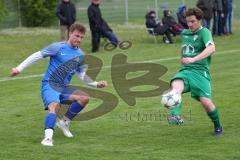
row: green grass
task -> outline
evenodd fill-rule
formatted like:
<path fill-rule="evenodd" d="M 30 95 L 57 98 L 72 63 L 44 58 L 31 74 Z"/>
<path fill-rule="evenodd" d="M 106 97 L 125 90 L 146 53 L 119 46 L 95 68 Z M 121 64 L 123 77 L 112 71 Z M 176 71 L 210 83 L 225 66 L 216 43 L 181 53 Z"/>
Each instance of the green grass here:
<path fill-rule="evenodd" d="M 104 91 L 111 93 L 119 98 L 119 103 L 116 109 L 109 113 L 99 118 L 88 121 L 76 121 L 71 124 L 72 133 L 76 136 L 72 139 L 67 139 L 63 135 L 57 128 L 54 137 L 54 147 L 50 148 L 39 145 L 43 135 L 43 125 L 44 117 L 47 112 L 43 110 L 43 106 L 40 96 L 40 87 L 41 77 L 6 81 L 2 81 L 9 75 L 10 69 L 18 64 L 29 55 L 52 42 L 57 41 L 59 37 L 59 30 L 49 29 L 22 29 L 4 30 L 0 31 L 0 123 L 0 157 L 4 160 L 29 159 L 40 160 L 44 159 L 55 160 L 76 160 L 93 160 L 97 159 L 106 160 L 124 160 L 128 159 L 147 160 L 170 160 L 174 159 L 183 160 L 203 160 L 207 159 L 216 160 L 236 160 L 240 159 L 239 147 L 240 143 L 239 132 L 239 114 L 240 110 L 239 105 L 239 60 L 240 56 L 239 41 L 240 32 L 239 28 L 239 24 L 235 24 L 234 33 L 232 36 L 214 38 L 217 47 L 217 51 L 213 58 L 212 65 L 212 74 L 213 100 L 218 107 L 221 113 L 221 118 L 225 131 L 224 136 L 220 137 L 216 137 L 212 136 L 213 128 L 212 124 L 203 109 L 199 103 L 190 98 L 189 94 L 184 95 L 184 105 L 182 112 L 186 120 L 185 126 L 171 126 L 167 124 L 166 117 L 168 111 L 160 105 L 159 96 L 148 98 L 137 98 L 137 104 L 134 106 L 128 106 L 118 95 L 112 84 L 110 68 L 106 67 L 102 69 L 97 79 L 105 79 L 109 81 L 109 85 Z M 160 60 L 172 57 L 177 57 L 180 44 L 178 37 L 173 45 L 166 45 L 159 41 L 156 45 L 151 36 L 145 33 L 144 27 L 136 25 L 128 26 L 115 25 L 113 27 L 119 37 L 123 40 L 133 40 L 133 47 L 127 51 L 123 51 L 119 49 L 111 52 L 104 52 L 102 48 L 100 53 L 94 54 L 102 60 L 104 66 L 111 65 L 112 57 L 120 53 L 126 54 L 129 62 L 153 61 L 168 67 L 168 72 L 161 78 L 167 81 L 175 74 L 179 66 L 178 59 L 166 60 Z M 37 63 L 25 70 L 19 77 L 43 74 L 48 60 L 46 59 Z M 88 54 L 90 54 L 90 37 L 88 32 L 84 42 L 81 48 Z M 88 110 L 95 108 L 97 104 L 94 100 L 90 102 Z M 146 118 L 151 114 L 155 114 L 158 118 L 156 119 Z M 140 75 L 132 73 L 130 77 Z M 79 83 L 75 78 L 73 84 Z M 148 89 L 147 85 L 140 89 Z M 142 116 L 139 119 L 138 114 Z"/>
<path fill-rule="evenodd" d="M 173 12 L 173 16 L 176 17 L 176 13 L 178 9 L 178 5 L 184 2 L 187 7 L 195 7 L 197 0 L 157 0 L 157 8 L 154 0 L 128 0 L 128 23 L 134 23 L 143 24 L 144 20 L 145 14 L 151 10 L 158 10 L 158 14 L 160 18 L 163 16 L 163 6 L 168 6 Z M 100 5 L 103 17 L 106 21 L 111 23 L 122 24 L 126 23 L 126 15 L 125 0 L 103 0 Z M 16 4 L 10 1 L 6 1 L 8 5 L 7 7 L 9 12 L 7 16 L 0 22 L 0 28 L 17 27 L 19 24 L 18 9 Z M 87 13 L 87 9 L 90 3 L 90 0 L 73 0 L 76 6 L 77 10 L 77 21 L 84 23 L 88 23 Z M 240 16 L 239 8 L 240 4 L 240 1 L 234 0 L 234 18 L 239 20 Z M 53 21 L 55 22 L 51 23 L 56 25 L 57 27 L 58 21 L 57 17 Z"/>

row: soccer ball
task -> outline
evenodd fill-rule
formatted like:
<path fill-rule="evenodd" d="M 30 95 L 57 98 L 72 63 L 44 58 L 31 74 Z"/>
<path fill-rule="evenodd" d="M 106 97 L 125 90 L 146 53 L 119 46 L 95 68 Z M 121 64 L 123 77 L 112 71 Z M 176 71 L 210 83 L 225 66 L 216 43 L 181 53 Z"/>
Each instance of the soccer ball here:
<path fill-rule="evenodd" d="M 175 108 L 177 105 L 181 103 L 181 94 L 180 94 L 175 90 L 173 89 L 165 93 L 161 96 L 161 104 L 165 106 L 166 108 L 171 109 Z"/>

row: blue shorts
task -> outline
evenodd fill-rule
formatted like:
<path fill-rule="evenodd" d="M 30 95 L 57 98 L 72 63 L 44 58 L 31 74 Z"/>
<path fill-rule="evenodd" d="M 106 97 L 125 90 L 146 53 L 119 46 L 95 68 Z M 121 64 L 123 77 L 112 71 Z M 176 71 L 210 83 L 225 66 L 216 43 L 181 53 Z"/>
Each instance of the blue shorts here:
<path fill-rule="evenodd" d="M 67 93 L 69 94 L 64 94 L 57 91 L 52 88 L 49 84 L 50 83 L 46 83 L 42 84 L 41 94 L 44 105 L 46 110 L 48 109 L 48 105 L 52 102 L 61 103 L 62 101 L 69 100 L 69 98 L 71 94 Z"/>

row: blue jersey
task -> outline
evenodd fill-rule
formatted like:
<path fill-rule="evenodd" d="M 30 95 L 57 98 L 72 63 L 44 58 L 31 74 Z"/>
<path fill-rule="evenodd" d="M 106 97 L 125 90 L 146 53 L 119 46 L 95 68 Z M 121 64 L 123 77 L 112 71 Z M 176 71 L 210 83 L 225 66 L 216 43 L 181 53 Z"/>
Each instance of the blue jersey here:
<path fill-rule="evenodd" d="M 50 56 L 50 61 L 48 67 L 42 80 L 43 85 L 50 82 L 48 81 L 53 78 L 63 85 L 67 85 L 69 84 L 71 80 L 73 75 L 77 72 L 81 72 L 84 70 L 84 66 L 82 65 L 84 60 L 84 54 L 80 48 L 73 48 L 65 41 L 60 41 L 62 42 L 57 42 L 52 44 L 41 50 L 41 54 L 42 54 L 44 58 Z"/>

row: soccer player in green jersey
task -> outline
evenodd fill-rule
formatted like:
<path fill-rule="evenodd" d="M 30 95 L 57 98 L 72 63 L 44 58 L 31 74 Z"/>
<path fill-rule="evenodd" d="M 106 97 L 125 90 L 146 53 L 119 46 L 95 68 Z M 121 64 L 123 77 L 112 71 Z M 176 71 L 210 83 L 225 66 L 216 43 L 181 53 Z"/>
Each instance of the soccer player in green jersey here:
<path fill-rule="evenodd" d="M 215 51 L 215 46 L 212 37 L 211 32 L 206 28 L 202 26 L 202 20 L 203 14 L 201 10 L 197 8 L 189 8 L 186 12 L 186 18 L 189 29 L 182 30 L 181 37 L 182 41 L 181 52 L 181 61 L 182 65 L 179 71 L 171 80 L 171 88 L 177 90 L 180 94 L 184 93 L 189 92 L 191 93 L 191 97 L 199 101 L 202 105 L 206 111 L 208 115 L 214 124 L 214 135 L 220 135 L 223 133 L 223 129 L 219 119 L 219 114 L 217 109 L 213 103 L 211 99 L 211 79 L 209 71 L 211 60 L 211 56 Z M 169 122 L 179 124 L 184 123 L 180 116 L 180 109 L 183 103 L 180 103 L 177 107 L 171 110 L 171 115 L 169 118 Z"/>

